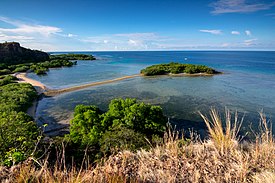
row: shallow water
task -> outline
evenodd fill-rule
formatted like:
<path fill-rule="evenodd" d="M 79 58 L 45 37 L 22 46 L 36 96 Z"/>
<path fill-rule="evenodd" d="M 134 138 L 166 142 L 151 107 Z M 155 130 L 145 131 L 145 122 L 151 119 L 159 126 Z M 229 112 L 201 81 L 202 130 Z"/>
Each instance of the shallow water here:
<path fill-rule="evenodd" d="M 143 68 L 149 65 L 160 63 L 167 63 L 171 61 L 184 62 L 195 64 L 203 64 L 224 72 L 224 74 L 208 77 L 168 77 L 170 76 L 144 78 L 145 77 L 134 78 L 110 84 L 88 88 L 83 90 L 72 92 L 49 98 L 45 98 L 40 101 L 37 110 L 37 116 L 42 117 L 44 122 L 55 124 L 63 120 L 68 120 L 72 115 L 74 107 L 79 104 L 96 105 L 106 111 L 110 100 L 119 97 L 133 97 L 145 102 L 162 106 L 166 115 L 169 117 L 171 122 L 185 128 L 195 128 L 197 131 L 204 127 L 202 121 L 198 114 L 198 110 L 207 113 L 211 107 L 215 107 L 221 110 L 226 107 L 235 111 L 235 110 L 245 114 L 245 119 L 244 128 L 248 129 L 250 122 L 253 126 L 257 126 L 259 117 L 257 112 L 263 109 L 269 117 L 274 118 L 275 114 L 275 52 L 217 52 L 209 51 L 191 52 L 184 51 L 180 52 L 99 52 L 91 53 L 99 59 L 96 61 L 78 61 L 78 65 L 70 68 L 52 69 L 47 76 L 40 77 L 33 74 L 28 74 L 28 77 L 38 80 L 51 88 L 62 88 L 95 81 L 99 81 L 116 78 L 127 75 L 136 74 Z"/>

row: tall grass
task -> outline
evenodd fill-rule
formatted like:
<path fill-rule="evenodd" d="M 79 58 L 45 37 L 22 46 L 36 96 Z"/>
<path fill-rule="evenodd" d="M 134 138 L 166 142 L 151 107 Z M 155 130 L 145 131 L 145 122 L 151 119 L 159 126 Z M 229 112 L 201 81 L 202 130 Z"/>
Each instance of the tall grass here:
<path fill-rule="evenodd" d="M 223 123 L 221 117 L 218 113 L 216 109 L 211 109 L 210 112 L 210 119 L 205 115 L 201 113 L 199 113 L 203 119 L 208 129 L 211 140 L 214 144 L 215 147 L 223 154 L 235 148 L 238 144 L 239 139 L 238 134 L 240 130 L 244 118 L 243 117 L 240 121 L 238 118 L 238 113 L 236 112 L 234 117 L 232 121 L 232 116 L 230 111 L 229 110 L 225 110 L 225 122 Z M 223 124 L 225 124 L 225 128 L 224 129 Z"/>
<path fill-rule="evenodd" d="M 272 126 L 263 113 L 260 113 L 260 122 L 259 126 L 260 132 L 255 133 L 255 142 L 240 143 L 238 133 L 242 124 L 243 118 L 239 119 L 236 113 L 233 117 L 229 111 L 226 111 L 225 118 L 221 117 L 215 109 L 210 111 L 210 118 L 202 114 L 201 115 L 205 122 L 209 132 L 209 139 L 204 141 L 198 140 L 196 136 L 192 136 L 192 139 L 188 141 L 181 136 L 180 139 L 177 132 L 170 129 L 165 135 L 163 144 L 159 144 L 148 150 L 141 150 L 135 153 L 128 151 L 124 151 L 110 157 L 101 163 L 94 167 L 90 166 L 85 166 L 77 167 L 72 165 L 67 167 L 64 160 L 65 152 L 61 152 L 54 166 L 48 166 L 48 160 L 47 158 L 42 161 L 29 160 L 10 169 L 0 168 L 0 181 L 7 182 L 68 182 L 72 183 L 81 182 L 108 182 L 112 183 L 119 182 L 218 182 L 262 182 L 264 183 L 275 182 L 275 147 L 274 138 L 272 132 Z"/>

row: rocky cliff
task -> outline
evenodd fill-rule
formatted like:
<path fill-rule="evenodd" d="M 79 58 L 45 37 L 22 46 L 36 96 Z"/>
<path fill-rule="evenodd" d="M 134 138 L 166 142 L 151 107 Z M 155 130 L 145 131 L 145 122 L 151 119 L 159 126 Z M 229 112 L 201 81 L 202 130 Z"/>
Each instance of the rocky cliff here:
<path fill-rule="evenodd" d="M 40 62 L 44 61 L 49 60 L 49 55 L 46 53 L 41 51 L 28 49 L 20 46 L 20 44 L 16 42 L 8 42 L 4 43 L 0 43 L 0 65 L 1 63 L 9 65 L 25 63 L 33 63 Z"/>

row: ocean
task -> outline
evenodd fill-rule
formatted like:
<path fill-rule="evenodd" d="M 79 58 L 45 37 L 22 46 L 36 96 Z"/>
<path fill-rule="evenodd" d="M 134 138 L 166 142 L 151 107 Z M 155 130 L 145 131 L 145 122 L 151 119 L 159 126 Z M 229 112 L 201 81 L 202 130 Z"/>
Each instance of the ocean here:
<path fill-rule="evenodd" d="M 107 110 L 109 101 L 115 98 L 136 98 L 140 101 L 161 106 L 165 114 L 169 117 L 169 121 L 172 125 L 176 125 L 178 130 L 183 128 L 186 130 L 192 129 L 198 132 L 202 137 L 206 135 L 205 125 L 198 112 L 208 114 L 211 108 L 216 108 L 223 116 L 225 108 L 234 112 L 238 111 L 240 118 L 244 117 L 242 132 L 251 131 L 251 129 L 257 130 L 259 119 L 259 111 L 263 111 L 271 121 L 275 118 L 275 52 L 253 51 L 152 51 L 144 52 L 76 52 L 75 53 L 93 54 L 97 59 L 96 61 L 78 61 L 78 65 L 68 68 L 51 69 L 46 76 L 38 76 L 31 72 L 27 76 L 41 82 L 50 88 L 57 89 L 93 82 L 107 80 L 139 73 L 141 69 L 153 64 L 175 62 L 206 65 L 224 73 L 223 74 L 212 76 L 188 77 L 173 77 L 169 76 L 151 77 L 139 77 L 117 82 L 62 94 L 54 97 L 44 98 L 39 101 L 36 113 L 40 123 L 49 123 L 45 130 L 50 134 L 54 134 L 68 128 L 69 121 L 72 117 L 74 107 L 79 104 L 92 105 L 98 106 L 103 110 Z"/>

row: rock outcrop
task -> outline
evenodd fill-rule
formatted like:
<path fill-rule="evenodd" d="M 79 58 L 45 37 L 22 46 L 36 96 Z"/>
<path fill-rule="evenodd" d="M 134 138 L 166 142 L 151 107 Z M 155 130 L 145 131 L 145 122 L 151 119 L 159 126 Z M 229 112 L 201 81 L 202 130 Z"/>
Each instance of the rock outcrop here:
<path fill-rule="evenodd" d="M 1 64 L 11 65 L 25 63 L 35 63 L 44 61 L 49 60 L 49 55 L 46 53 L 41 51 L 28 49 L 20 46 L 20 44 L 16 42 L 7 42 L 5 43 L 0 43 L 0 64 L 3 63 Z"/>

